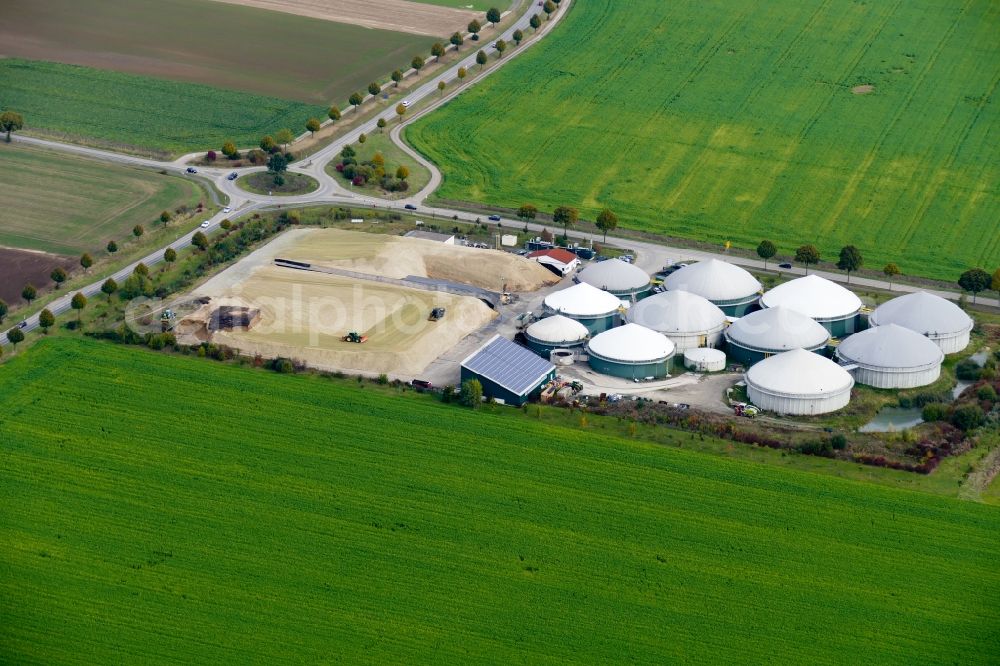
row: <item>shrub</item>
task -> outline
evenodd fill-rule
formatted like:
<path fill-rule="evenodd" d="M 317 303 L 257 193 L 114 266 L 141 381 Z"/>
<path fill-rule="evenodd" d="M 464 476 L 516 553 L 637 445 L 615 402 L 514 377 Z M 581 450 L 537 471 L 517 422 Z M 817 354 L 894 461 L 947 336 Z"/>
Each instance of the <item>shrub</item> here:
<path fill-rule="evenodd" d="M 801 454 L 825 457 L 833 457 L 833 448 L 830 441 L 809 441 L 798 445 L 796 448 Z"/>
<path fill-rule="evenodd" d="M 932 402 L 923 406 L 922 413 L 922 417 L 925 422 L 943 421 L 947 419 L 949 410 L 949 406 L 947 404 L 939 402 Z"/>
<path fill-rule="evenodd" d="M 985 420 L 984 412 L 979 405 L 970 404 L 958 407 L 954 410 L 951 416 L 951 424 L 963 431 L 968 431 L 976 428 L 983 424 Z"/>
<path fill-rule="evenodd" d="M 390 382 L 389 381 L 387 374 L 383 373 L 378 375 L 377 382 L 380 385 L 386 385 Z"/>
<path fill-rule="evenodd" d="M 970 359 L 966 359 L 959 362 L 955 367 L 955 373 L 957 378 L 961 380 L 974 381 L 979 379 L 981 374 L 981 369 L 976 362 Z"/>
<path fill-rule="evenodd" d="M 979 400 L 995 402 L 998 397 L 997 390 L 991 385 L 987 384 L 980 387 L 977 392 L 977 396 Z"/>
<path fill-rule="evenodd" d="M 290 359 L 279 358 L 272 361 L 272 369 L 281 374 L 289 374 L 294 372 L 294 367 Z"/>
<path fill-rule="evenodd" d="M 469 379 L 462 383 L 459 394 L 459 402 L 463 405 L 474 409 L 478 407 L 482 401 L 483 391 L 481 383 L 475 379 Z"/>
<path fill-rule="evenodd" d="M 215 151 L 213 150 L 209 150 L 206 154 L 206 161 L 212 162 L 216 160 L 217 159 L 217 155 Z"/>
<path fill-rule="evenodd" d="M 830 438 L 830 444 L 834 450 L 844 450 L 847 445 L 847 441 L 846 437 L 842 434 L 839 433 Z"/>

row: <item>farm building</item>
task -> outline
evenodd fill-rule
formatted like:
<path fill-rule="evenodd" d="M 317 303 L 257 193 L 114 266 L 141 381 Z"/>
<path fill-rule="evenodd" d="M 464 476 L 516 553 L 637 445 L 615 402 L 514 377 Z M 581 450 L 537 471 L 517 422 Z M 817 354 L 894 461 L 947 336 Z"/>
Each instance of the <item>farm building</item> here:
<path fill-rule="evenodd" d="M 592 334 L 602 332 L 615 326 L 623 303 L 615 296 L 583 282 L 548 295 L 544 300 L 544 307 L 547 312 L 564 315 L 583 324 Z"/>
<path fill-rule="evenodd" d="M 925 386 L 939 379 L 944 353 L 934 342 L 914 331 L 895 324 L 886 324 L 850 336 L 840 344 L 837 350 L 837 356 L 858 383 L 879 388 L 911 388 Z"/>
<path fill-rule="evenodd" d="M 955 304 L 941 297 L 924 292 L 916 292 L 894 298 L 875 309 L 868 321 L 874 327 L 896 324 L 925 336 L 939 346 L 945 354 L 957 353 L 969 345 L 970 332 L 974 325 L 973 320 Z"/>
<path fill-rule="evenodd" d="M 670 363 L 675 351 L 675 346 L 665 335 L 637 324 L 629 323 L 624 326 L 612 329 L 599 334 L 590 340 L 587 346 L 590 366 L 596 371 L 603 374 L 631 379 L 660 378 L 668 376 Z"/>
<path fill-rule="evenodd" d="M 700 347 L 715 347 L 721 340 L 727 317 L 721 309 L 704 298 L 685 291 L 678 290 L 665 292 L 653 295 L 632 306 L 627 315 L 627 320 L 666 335 L 675 345 L 678 351 Z"/>
<path fill-rule="evenodd" d="M 583 347 L 590 334 L 589 330 L 580 322 L 561 315 L 554 315 L 535 322 L 528 326 L 524 334 L 530 348 L 546 358 L 553 349 L 574 349 Z"/>
<path fill-rule="evenodd" d="M 748 367 L 770 356 L 794 349 L 802 348 L 808 351 L 823 352 L 830 341 L 830 332 L 814 320 L 801 313 L 783 306 L 778 306 L 757 311 L 736 320 L 724 332 L 729 358 Z"/>
<path fill-rule="evenodd" d="M 622 298 L 634 301 L 643 297 L 650 291 L 650 277 L 646 272 L 630 263 L 618 260 L 605 260 L 591 265 L 579 272 L 578 277 L 579 282 L 588 284 Z"/>
<path fill-rule="evenodd" d="M 763 410 L 792 415 L 811 415 L 828 413 L 841 409 L 849 403 L 854 380 L 847 371 L 829 359 L 803 349 L 794 349 L 768 358 L 750 368 L 745 376 L 749 400 Z"/>
<path fill-rule="evenodd" d="M 430 231 L 420 230 L 413 230 L 406 233 L 405 237 L 432 241 L 450 245 L 455 245 L 456 243 L 454 235 L 444 234 Z"/>
<path fill-rule="evenodd" d="M 483 388 L 483 395 L 511 405 L 522 405 L 539 392 L 542 386 L 555 377 L 555 366 L 531 351 L 503 337 L 496 335 L 461 363 L 461 382 L 471 379 L 479 380 Z"/>
<path fill-rule="evenodd" d="M 578 256 L 573 253 L 561 248 L 539 250 L 529 253 L 527 257 L 536 261 L 560 276 L 565 276 L 571 273 L 580 266 L 580 260 Z"/>
<path fill-rule="evenodd" d="M 757 303 L 762 287 L 761 283 L 747 271 L 730 263 L 715 259 L 710 259 L 692 264 L 674 272 L 665 279 L 663 285 L 668 291 L 681 290 L 703 297 L 717 306 L 728 316 L 742 316 Z"/>
<path fill-rule="evenodd" d="M 697 372 L 716 372 L 725 370 L 726 366 L 726 354 L 720 350 L 716 349 L 702 347 L 689 349 L 684 352 L 684 364 L 685 368 Z"/>
<path fill-rule="evenodd" d="M 764 308 L 783 306 L 801 313 L 813 319 L 825 327 L 833 337 L 841 337 L 854 333 L 857 329 L 862 302 L 854 293 L 831 281 L 815 275 L 808 275 L 779 285 L 765 293 L 760 299 L 760 305 Z"/>

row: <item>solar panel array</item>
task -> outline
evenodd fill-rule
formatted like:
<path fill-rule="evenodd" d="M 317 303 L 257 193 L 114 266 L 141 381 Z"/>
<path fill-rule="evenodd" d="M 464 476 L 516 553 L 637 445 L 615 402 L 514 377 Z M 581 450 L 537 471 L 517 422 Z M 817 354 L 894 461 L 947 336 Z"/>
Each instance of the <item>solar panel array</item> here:
<path fill-rule="evenodd" d="M 539 379 L 553 370 L 555 366 L 529 350 L 505 338 L 497 336 L 465 361 L 461 366 L 505 388 L 518 395 L 522 395 L 531 390 Z"/>

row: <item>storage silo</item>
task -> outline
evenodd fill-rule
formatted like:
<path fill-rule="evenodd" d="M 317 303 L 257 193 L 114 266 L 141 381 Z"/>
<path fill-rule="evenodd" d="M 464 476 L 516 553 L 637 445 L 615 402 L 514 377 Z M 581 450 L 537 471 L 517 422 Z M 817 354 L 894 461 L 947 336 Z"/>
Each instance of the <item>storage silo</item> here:
<path fill-rule="evenodd" d="M 613 259 L 593 263 L 577 273 L 577 281 L 585 283 L 624 299 L 637 300 L 645 296 L 650 291 L 650 277 L 646 272 L 630 263 Z"/>
<path fill-rule="evenodd" d="M 736 320 L 724 332 L 729 359 L 748 367 L 768 357 L 787 351 L 800 348 L 815 352 L 823 352 L 830 341 L 830 332 L 816 321 L 799 312 L 782 306 L 757 311 Z"/>
<path fill-rule="evenodd" d="M 694 348 L 684 351 L 684 364 L 687 369 L 697 372 L 716 372 L 725 370 L 726 366 L 726 354 L 720 350 L 709 348 Z"/>
<path fill-rule="evenodd" d="M 675 351 L 674 345 L 665 335 L 633 323 L 629 323 L 623 326 L 611 329 L 597 335 L 590 340 L 587 345 L 590 366 L 596 371 L 603 374 L 630 379 L 661 378 L 668 376 L 670 363 Z"/>
<path fill-rule="evenodd" d="M 626 316 L 627 321 L 641 325 L 665 335 L 674 343 L 677 351 L 700 347 L 714 347 L 722 340 L 722 332 L 726 324 L 726 316 L 722 310 L 704 298 L 685 291 L 678 290 L 659 293 L 644 299 L 631 307 Z"/>
<path fill-rule="evenodd" d="M 934 382 L 939 378 L 941 365 L 944 357 L 943 351 L 932 341 L 916 332 L 896 324 L 886 324 L 852 335 L 842 342 L 837 349 L 837 357 L 847 368 L 858 383 L 878 388 L 911 388 L 925 386 Z"/>
<path fill-rule="evenodd" d="M 764 410 L 791 415 L 814 415 L 837 411 L 849 403 L 854 380 L 848 372 L 831 360 L 803 349 L 795 349 L 770 357 L 751 367 L 745 375 L 749 399 L 755 405 Z"/>
<path fill-rule="evenodd" d="M 815 275 L 808 275 L 782 284 L 766 292 L 759 300 L 762 308 L 772 308 L 780 305 L 799 312 L 813 319 L 825 327 L 833 337 L 842 337 L 857 331 L 859 314 L 863 303 L 854 293 L 831 281 Z"/>
<path fill-rule="evenodd" d="M 668 291 L 681 290 L 701 296 L 719 307 L 727 316 L 742 316 L 757 304 L 763 286 L 754 276 L 742 268 L 721 260 L 711 259 L 692 264 L 678 270 L 665 278 L 663 285 Z"/>
<path fill-rule="evenodd" d="M 532 323 L 523 333 L 530 349 L 547 358 L 553 349 L 575 349 L 583 347 L 590 333 L 586 326 L 580 322 L 562 315 L 553 315 Z"/>
<path fill-rule="evenodd" d="M 591 334 L 602 332 L 615 326 L 618 320 L 622 304 L 616 296 L 585 283 L 581 283 L 548 295 L 544 300 L 544 309 L 550 313 L 563 315 L 584 325 Z"/>
<path fill-rule="evenodd" d="M 876 327 L 891 324 L 897 324 L 923 335 L 935 343 L 946 354 L 960 352 L 968 346 L 971 332 L 975 321 L 955 304 L 941 297 L 924 292 L 914 292 L 893 299 L 876 308 L 869 318 L 869 323 Z"/>

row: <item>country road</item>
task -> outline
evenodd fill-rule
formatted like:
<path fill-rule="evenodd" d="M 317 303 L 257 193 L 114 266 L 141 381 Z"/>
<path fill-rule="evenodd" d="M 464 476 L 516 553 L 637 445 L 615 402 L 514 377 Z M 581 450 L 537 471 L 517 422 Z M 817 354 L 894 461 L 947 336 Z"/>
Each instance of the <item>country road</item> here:
<path fill-rule="evenodd" d="M 386 118 L 392 124 L 397 120 L 394 110 L 390 109 L 370 119 L 311 155 L 289 166 L 289 171 L 310 176 L 320 184 L 316 191 L 297 196 L 272 196 L 249 193 L 226 178 L 235 169 L 198 167 L 198 173 L 192 176 L 207 181 L 226 197 L 233 210 L 229 213 L 220 212 L 209 219 L 207 228 L 194 230 L 137 261 L 78 290 L 89 298 L 98 294 L 105 279 L 112 277 L 119 283 L 128 277 L 140 261 L 151 268 L 161 262 L 165 250 L 169 247 L 178 250 L 188 247 L 196 231 L 214 231 L 224 219 L 237 217 L 267 208 L 327 204 L 395 210 L 403 210 L 406 205 L 414 206 L 421 215 L 472 222 L 479 221 L 482 216 L 464 211 L 424 206 L 424 201 L 440 185 L 441 175 L 437 167 L 404 143 L 399 135 L 404 126 L 434 111 L 529 48 L 558 24 L 569 9 L 572 0 L 564 0 L 559 11 L 539 29 L 537 37 L 512 50 L 491 68 L 459 85 L 456 71 L 461 67 L 474 68 L 476 49 L 470 49 L 467 56 L 442 73 L 410 92 L 406 97 L 414 107 L 424 100 L 434 100 L 391 129 L 390 138 L 429 170 L 432 176 L 427 186 L 405 198 L 389 202 L 355 194 L 347 190 L 326 172 L 325 166 L 338 155 L 344 146 L 357 142 L 359 134 L 376 132 L 378 117 Z M 749 268 L 763 268 L 763 261 L 610 236 L 609 240 L 618 246 L 637 252 L 639 266 L 652 273 L 675 261 L 717 258 Z M 14 135 L 14 141 L 80 155 L 97 160 L 184 174 L 191 154 L 166 162 L 65 143 Z M 514 30 L 530 31 L 529 20 L 537 7 L 529 2 L 526 12 L 505 31 L 483 45 L 482 49 L 495 58 L 493 42 L 501 38 L 511 42 Z M 72 293 L 67 293 L 48 304 L 48 309 L 58 315 L 69 310 Z M 855 286 L 889 289 L 887 281 L 854 276 L 850 283 Z M 844 282 L 844 274 L 813 270 L 811 273 L 839 282 Z M 601 242 L 602 237 L 597 234 L 573 232 L 576 240 Z M 28 332 L 38 327 L 38 314 L 26 319 L 20 326 Z M 523 228 L 525 222 L 508 218 L 492 224 Z M 919 291 L 918 287 L 893 284 L 890 290 L 900 292 Z M 960 294 L 948 291 L 926 290 L 954 301 Z M 452 88 L 448 94 L 441 95 L 437 85 L 443 79 Z M 241 175 L 263 170 L 264 166 L 236 169 Z M 541 224 L 528 224 L 527 229 L 539 232 L 549 227 Z M 800 267 L 785 271 L 797 275 L 806 274 Z M 0 339 L 0 344 L 9 343 L 5 332 Z M 214 199 L 217 195 L 209 188 Z"/>

